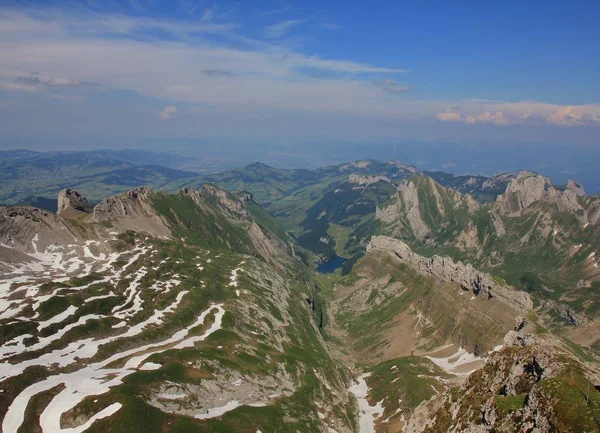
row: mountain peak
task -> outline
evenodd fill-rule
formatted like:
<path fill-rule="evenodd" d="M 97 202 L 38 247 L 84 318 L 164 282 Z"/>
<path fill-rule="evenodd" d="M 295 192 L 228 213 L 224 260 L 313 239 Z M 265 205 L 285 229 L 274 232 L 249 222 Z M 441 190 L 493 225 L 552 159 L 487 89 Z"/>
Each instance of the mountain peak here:
<path fill-rule="evenodd" d="M 411 165 L 406 165 L 395 159 L 391 160 L 387 162 L 388 165 L 392 165 L 401 170 L 406 171 L 407 171 L 414 174 L 419 172 L 419 170 L 415 167 Z"/>
<path fill-rule="evenodd" d="M 156 214 L 149 199 L 151 195 L 156 194 L 149 188 L 144 186 L 113 196 L 106 198 L 96 205 L 93 210 L 95 220 L 99 222 L 111 220 L 133 220 L 137 218 L 150 216 Z"/>
<path fill-rule="evenodd" d="M 58 195 L 57 202 L 57 214 L 62 215 L 68 213 L 69 209 L 80 212 L 87 213 L 92 213 L 92 208 L 85 197 L 78 192 L 74 190 L 68 188 L 60 191 Z"/>
<path fill-rule="evenodd" d="M 576 211 L 581 210 L 581 206 L 578 202 L 577 197 L 585 196 L 585 192 L 583 188 L 579 183 L 569 180 L 566 189 L 562 190 L 555 185 L 550 178 L 544 176 L 537 173 L 526 171 L 520 171 L 507 185 L 505 193 L 498 196 L 497 201 L 503 207 L 505 212 L 512 215 L 519 215 L 536 202 L 543 201 L 550 203 L 556 203 L 560 209 L 571 211 Z"/>
<path fill-rule="evenodd" d="M 571 191 L 572 191 L 578 196 L 585 196 L 586 194 L 585 190 L 582 184 L 579 183 L 570 179 L 569 178 L 566 188 Z"/>
<path fill-rule="evenodd" d="M 273 167 L 258 161 L 252 163 L 247 165 L 245 168 L 250 169 L 266 169 L 271 170 L 274 168 Z"/>

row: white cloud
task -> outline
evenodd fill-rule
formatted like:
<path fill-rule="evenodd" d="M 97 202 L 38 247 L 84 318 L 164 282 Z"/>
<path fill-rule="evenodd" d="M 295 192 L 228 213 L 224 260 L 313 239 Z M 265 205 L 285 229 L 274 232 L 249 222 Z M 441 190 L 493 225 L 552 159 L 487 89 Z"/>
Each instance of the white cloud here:
<path fill-rule="evenodd" d="M 47 84 L 51 86 L 62 87 L 73 87 L 80 86 L 82 83 L 78 80 L 74 80 L 62 77 L 57 77 L 59 78 L 53 78 L 47 81 Z"/>
<path fill-rule="evenodd" d="M 264 35 L 269 39 L 275 39 L 280 38 L 284 36 L 295 26 L 302 23 L 304 20 L 285 20 L 272 25 L 268 26 L 264 28 Z"/>
<path fill-rule="evenodd" d="M 458 113 L 456 112 L 451 111 L 447 111 L 442 113 L 439 113 L 435 116 L 441 121 L 448 122 L 464 122 L 465 119 Z"/>
<path fill-rule="evenodd" d="M 171 105 L 166 107 L 160 112 L 159 117 L 162 119 L 171 119 L 175 113 L 176 113 L 177 109 L 175 106 Z"/>
<path fill-rule="evenodd" d="M 491 112 L 485 112 L 478 115 L 469 116 L 464 120 L 466 124 L 485 123 L 489 123 L 497 125 L 506 125 L 510 124 L 509 120 L 504 116 L 504 113 L 498 111 L 493 113 Z"/>
<path fill-rule="evenodd" d="M 29 92 L 33 92 L 45 88 L 63 88 L 86 87 L 97 86 L 98 83 L 83 81 L 62 77 L 57 77 L 46 79 L 40 78 L 40 73 L 32 73 L 28 76 L 22 75 L 18 76 L 11 81 L 5 82 L 0 82 L 0 87 L 10 90 L 17 90 Z"/>
<path fill-rule="evenodd" d="M 258 42 L 242 38 L 232 32 L 237 26 L 232 23 L 219 24 L 200 22 L 181 23 L 119 16 L 74 16 L 54 11 L 41 16 L 34 13 L 7 11 L 0 9 L 0 87 L 5 90 L 69 92 L 68 87 L 85 87 L 102 82 L 101 90 L 123 89 L 148 97 L 169 101 L 183 109 L 186 105 L 208 107 L 215 113 L 256 113 L 262 110 L 298 113 L 348 115 L 387 120 L 438 120 L 444 122 L 496 125 L 523 124 L 573 126 L 600 125 L 600 104 L 572 106 L 551 104 L 532 101 L 512 102 L 477 100 L 444 100 L 390 97 L 389 92 L 403 92 L 407 88 L 394 78 L 407 70 L 346 60 L 334 60 L 313 56 L 272 43 Z M 181 37 L 164 40 L 142 37 L 148 29 L 160 29 Z M 163 110 L 167 119 L 176 113 Z M 219 38 L 213 40 L 208 36 L 218 32 Z M 329 72 L 325 74 L 313 74 L 314 70 Z M 31 75 L 31 71 L 39 71 L 40 75 Z M 156 111 L 150 111 L 149 116 L 156 116 Z"/>
<path fill-rule="evenodd" d="M 579 126 L 593 124 L 600 125 L 600 106 L 568 106 L 561 108 L 546 118 L 546 121 L 551 124 L 562 126 Z"/>
<path fill-rule="evenodd" d="M 24 84 L 16 82 L 1 82 L 0 84 L 0 88 L 8 90 L 16 91 L 33 92 L 37 89 L 37 86 Z"/>
<path fill-rule="evenodd" d="M 461 122 L 469 125 L 480 124 L 509 125 L 522 124 L 537 125 L 548 124 L 558 126 L 600 126 L 600 104 L 591 104 L 572 106 L 526 101 L 511 103 L 495 101 L 468 100 L 461 102 L 461 111 L 449 110 L 435 115 L 439 120 L 445 122 Z"/>

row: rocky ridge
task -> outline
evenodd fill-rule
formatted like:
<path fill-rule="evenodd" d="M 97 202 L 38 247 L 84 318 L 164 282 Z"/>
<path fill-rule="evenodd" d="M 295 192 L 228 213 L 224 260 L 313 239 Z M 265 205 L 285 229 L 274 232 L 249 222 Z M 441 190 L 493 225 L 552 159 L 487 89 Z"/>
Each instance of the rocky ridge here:
<path fill-rule="evenodd" d="M 596 214 L 589 215 L 585 211 L 585 207 L 579 202 L 579 198 L 586 196 L 584 189 L 581 185 L 571 180 L 569 180 L 565 189 L 560 191 L 549 178 L 532 172 L 522 171 L 517 173 L 516 177 L 510 181 L 504 194 L 497 197 L 497 209 L 499 213 L 511 216 L 520 216 L 536 202 L 542 202 L 556 205 L 559 211 L 564 211 L 573 213 L 576 215 L 583 213 L 579 218 L 584 225 L 587 222 L 594 224 L 599 220 Z"/>
<path fill-rule="evenodd" d="M 346 390 L 345 370 L 330 357 L 316 323 L 314 284 L 289 252 L 294 250 L 273 231 L 277 226 L 266 224 L 249 194 L 233 195 L 215 186 L 195 190 L 187 189 L 173 195 L 141 188 L 103 200 L 84 221 L 30 207 L 0 207 L 1 254 L 8 250 L 14 259 L 4 267 L 5 257 L 0 257 L 0 323 L 7 331 L 0 336 L 2 365 L 0 369 L 2 430 L 8 433 L 40 424 L 42 431 L 85 430 L 93 423 L 96 431 L 146 431 L 147 425 L 135 409 L 154 407 L 161 411 L 159 431 L 170 431 L 172 422 L 238 432 L 239 422 L 255 431 L 268 429 L 276 422 L 282 432 L 309 431 L 350 433 L 355 429 L 346 409 L 352 410 L 352 401 Z M 52 417 L 24 411 L 30 398 L 54 385 L 62 381 L 70 394 L 52 395 L 39 408 L 61 406 Z M 118 386 L 130 374 L 147 375 L 148 383 L 131 382 L 137 401 L 123 401 Z M 35 368 L 44 389 L 29 389 L 27 365 Z M 220 415 L 244 405 L 234 417 Z M 20 408 L 17 400 L 27 393 L 28 397 Z M 82 380 L 90 385 L 84 390 L 78 386 Z M 73 191 L 63 196 L 68 197 L 82 197 Z M 74 210 L 69 202 L 62 210 Z M 142 372 L 162 369 L 158 374 Z M 310 308 L 304 299 L 313 299 Z"/>
<path fill-rule="evenodd" d="M 587 388 L 587 382 L 597 383 L 600 377 L 597 369 L 583 363 L 566 350 L 558 339 L 549 334 L 535 335 L 521 329 L 507 332 L 503 349 L 490 355 L 485 366 L 473 374 L 459 387 L 435 396 L 423 403 L 414 411 L 405 428 L 404 433 L 446 432 L 463 433 L 482 433 L 498 431 L 549 433 L 557 431 L 568 432 L 597 431 L 600 412 L 600 393 L 593 387 Z"/>
<path fill-rule="evenodd" d="M 57 214 L 62 214 L 69 208 L 82 212 L 86 213 L 90 213 L 93 209 L 86 198 L 76 191 L 71 189 L 64 189 L 59 192 L 57 200 Z"/>
<path fill-rule="evenodd" d="M 482 295 L 489 299 L 498 296 L 515 304 L 525 310 L 532 308 L 532 302 L 529 296 L 523 292 L 518 292 L 498 283 L 488 274 L 477 270 L 470 264 L 464 264 L 460 261 L 456 262 L 448 257 L 434 256 L 429 258 L 421 256 L 413 252 L 408 245 L 398 239 L 385 236 L 374 236 L 367 247 L 367 251 L 377 249 L 393 253 L 402 261 L 408 264 L 419 272 L 426 275 L 431 276 L 441 281 L 459 283 L 463 290 L 472 292 L 475 296 Z"/>
<path fill-rule="evenodd" d="M 385 176 L 365 176 L 353 173 L 349 175 L 348 180 L 351 183 L 358 185 L 368 185 L 382 181 L 382 182 L 386 182 L 390 183 L 390 179 Z"/>
<path fill-rule="evenodd" d="M 403 182 L 398 186 L 396 194 L 392 197 L 391 204 L 383 208 L 378 208 L 376 212 L 376 218 L 386 225 L 397 226 L 404 223 L 413 236 L 425 240 L 430 239 L 435 228 L 423 213 L 422 191 L 427 191 L 438 214 L 442 216 L 450 215 L 462 208 L 469 214 L 477 212 L 481 206 L 471 195 L 464 195 L 454 189 L 446 188 L 436 182 L 432 178 L 422 175 L 417 175 Z"/>

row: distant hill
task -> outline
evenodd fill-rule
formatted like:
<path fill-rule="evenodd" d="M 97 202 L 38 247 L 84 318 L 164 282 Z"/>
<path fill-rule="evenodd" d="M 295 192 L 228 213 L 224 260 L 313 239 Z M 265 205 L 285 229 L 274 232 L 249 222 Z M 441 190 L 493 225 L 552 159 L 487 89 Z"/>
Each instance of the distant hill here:
<path fill-rule="evenodd" d="M 27 203 L 34 203 L 47 210 L 55 210 L 55 204 L 51 204 L 60 190 L 67 187 L 76 186 L 86 193 L 91 201 L 98 201 L 108 195 L 119 193 L 138 186 L 145 185 L 155 188 L 162 188 L 165 184 L 179 179 L 197 177 L 199 173 L 174 168 L 194 159 L 169 154 L 135 150 L 105 150 L 78 152 L 36 152 L 24 150 L 0 152 L 0 203 L 6 204 Z"/>

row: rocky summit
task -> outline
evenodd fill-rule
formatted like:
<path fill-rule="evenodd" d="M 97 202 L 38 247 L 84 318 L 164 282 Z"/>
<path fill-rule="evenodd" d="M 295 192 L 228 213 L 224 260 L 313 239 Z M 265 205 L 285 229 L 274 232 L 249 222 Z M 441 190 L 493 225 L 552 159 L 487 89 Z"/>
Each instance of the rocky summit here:
<path fill-rule="evenodd" d="M 25 205 L 0 207 L 0 416 L 3 433 L 239 432 L 248 433 L 596 432 L 600 430 L 600 268 L 600 200 L 574 181 L 559 186 L 540 174 L 524 171 L 487 177 L 424 172 L 401 163 L 364 160 L 313 170 L 284 170 L 258 164 L 197 179 L 177 180 L 161 189 L 140 186 L 94 199 L 94 206 L 74 188 L 57 191 L 56 212 Z M 328 273 L 318 272 L 324 262 L 330 265 Z"/>

